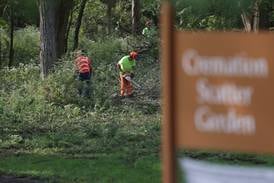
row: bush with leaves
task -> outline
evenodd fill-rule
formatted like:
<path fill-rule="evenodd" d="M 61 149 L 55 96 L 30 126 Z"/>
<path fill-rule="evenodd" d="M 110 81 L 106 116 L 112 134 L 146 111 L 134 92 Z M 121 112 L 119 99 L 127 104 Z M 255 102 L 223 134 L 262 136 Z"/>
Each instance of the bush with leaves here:
<path fill-rule="evenodd" d="M 14 38 L 14 56 L 15 62 L 16 64 L 21 63 L 38 63 L 39 53 L 40 47 L 39 32 L 37 28 L 30 26 L 25 28 L 17 30 L 15 33 Z"/>

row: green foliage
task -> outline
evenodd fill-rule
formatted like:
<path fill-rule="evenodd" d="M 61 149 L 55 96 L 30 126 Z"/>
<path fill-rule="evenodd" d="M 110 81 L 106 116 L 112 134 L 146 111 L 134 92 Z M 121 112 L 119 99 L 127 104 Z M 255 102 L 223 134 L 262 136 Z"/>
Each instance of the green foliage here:
<path fill-rule="evenodd" d="M 82 158 L 66 157 L 42 155 L 30 155 L 26 154 L 26 155 L 6 157 L 1 157 L 0 162 L 0 171 L 3 172 L 15 173 L 20 176 L 20 181 L 22 182 L 24 178 L 21 178 L 28 175 L 33 177 L 32 181 L 25 181 L 28 182 L 47 182 L 70 183 L 106 183 L 115 182 L 128 183 L 126 182 L 135 183 L 145 182 L 156 183 L 160 182 L 161 177 L 160 174 L 160 164 L 159 160 L 153 157 L 149 156 L 145 158 L 140 158 L 133 166 L 125 163 L 118 157 L 114 155 L 94 155 L 86 157 L 86 159 Z"/>
<path fill-rule="evenodd" d="M 130 26 L 131 22 L 130 17 L 130 3 L 125 1 L 118 1 L 114 0 L 108 1 L 99 0 L 95 0 L 91 2 L 87 2 L 85 10 L 85 13 L 83 17 L 82 26 L 82 32 L 87 38 L 95 40 L 99 37 L 104 38 L 108 31 L 107 30 L 108 19 L 107 18 L 107 4 L 111 2 L 112 11 L 112 15 L 111 19 L 112 29 L 111 35 L 119 34 L 125 31 L 130 33 Z"/>
<path fill-rule="evenodd" d="M 85 48 L 83 49 L 87 50 L 88 54 L 94 62 L 95 66 L 100 65 L 104 65 L 114 63 L 119 59 L 121 52 L 121 45 L 120 40 L 114 37 L 105 37 L 104 39 L 100 39 L 95 42 L 83 37 L 80 42 L 79 45 L 80 48 Z"/>
<path fill-rule="evenodd" d="M 143 16 L 144 16 L 148 19 L 152 20 L 153 21 L 155 22 L 153 23 L 158 23 L 159 12 L 161 3 L 161 0 L 143 0 L 141 1 L 142 3 L 142 11 L 141 9 Z"/>
<path fill-rule="evenodd" d="M 114 10 L 114 18 L 115 16 L 114 22 L 116 22 L 116 33 L 118 32 L 119 35 L 123 35 L 125 36 L 131 34 L 131 1 L 119 1 L 117 4 L 115 9 Z"/>
<path fill-rule="evenodd" d="M 101 2 L 109 6 L 113 7 L 117 2 L 117 0 L 100 0 Z"/>
<path fill-rule="evenodd" d="M 177 13 L 176 16 L 177 25 L 181 28 L 186 29 L 198 29 L 215 30 L 230 29 L 242 27 L 241 18 L 241 14 L 243 10 L 246 11 L 250 6 L 253 0 L 182 0 L 180 1 L 174 1 Z"/>
<path fill-rule="evenodd" d="M 38 6 L 37 7 L 38 3 L 35 1 L 37 0 L 2 0 L 0 4 L 0 14 L 8 23 L 10 20 L 11 15 L 11 11 L 12 9 L 14 13 L 15 25 L 17 27 L 25 27 L 26 25 L 35 24 L 33 25 L 37 24 L 37 21 L 39 17 Z"/>
<path fill-rule="evenodd" d="M 21 63 L 25 63 L 23 64 L 29 63 L 33 64 L 34 63 L 38 63 L 40 47 L 39 32 L 37 28 L 30 26 L 27 27 L 16 31 L 15 30 L 14 37 L 14 62 L 17 66 Z M 0 57 L 1 63 L 0 68 L 8 65 L 9 43 L 9 38 L 8 33 L 5 29 L 1 28 L 0 29 L 0 42 L 1 46 L 0 53 Z"/>
<path fill-rule="evenodd" d="M 15 62 L 16 64 L 21 63 L 38 63 L 38 58 L 40 49 L 40 42 L 38 29 L 34 27 L 30 26 L 23 29 L 20 29 L 15 32 L 14 39 L 14 50 L 15 56 L 14 54 Z"/>
<path fill-rule="evenodd" d="M 200 28 L 202 28 L 210 31 L 214 30 L 218 30 L 222 29 L 225 25 L 224 23 L 224 19 L 220 17 L 218 17 L 214 15 L 209 15 L 211 16 L 205 17 L 204 20 L 203 18 L 199 24 Z"/>
<path fill-rule="evenodd" d="M 73 75 L 73 69 L 74 59 L 71 55 L 64 58 L 55 66 L 55 71 L 52 73 L 43 81 L 39 79 L 39 67 L 31 64 L 25 65 L 21 64 L 15 68 L 7 68 L 0 70 L 0 123 L 1 127 L 0 139 L 2 143 L 0 150 L 15 148 L 22 152 L 76 154 L 80 156 L 97 153 L 116 154 L 129 154 L 123 158 L 123 161 L 134 164 L 136 160 L 144 156 L 150 155 L 157 156 L 159 150 L 160 122 L 159 106 L 156 101 L 159 97 L 159 87 L 154 87 L 159 85 L 159 66 L 150 61 L 151 57 L 144 59 L 139 63 L 137 63 L 140 67 L 136 75 L 149 92 L 153 92 L 157 97 L 153 99 L 149 97 L 153 94 L 138 91 L 141 98 L 136 98 L 136 101 L 118 100 L 112 97 L 113 94 L 118 94 L 118 73 L 115 69 L 115 65 L 124 54 L 122 51 L 122 44 L 123 40 L 113 38 L 102 40 L 100 43 L 96 42 L 89 42 L 85 45 L 88 51 L 88 55 L 93 59 L 94 73 L 92 87 L 93 95 L 89 98 L 82 97 L 78 96 L 77 87 L 77 82 Z"/>
<path fill-rule="evenodd" d="M 260 6 L 260 18 L 261 26 L 259 26 L 263 29 L 269 29 L 269 28 L 273 29 L 274 25 L 274 16 L 273 1 L 271 0 L 262 0 Z"/>
<path fill-rule="evenodd" d="M 83 19 L 82 30 L 85 36 L 91 39 L 95 39 L 99 37 L 104 37 L 107 33 L 107 8 L 106 3 L 112 3 L 112 15 L 111 19 L 113 32 L 112 30 L 111 35 L 127 36 L 131 34 L 131 1 L 111 1 L 96 0 L 87 3 Z M 138 27 L 141 31 L 144 26 L 145 20 L 152 20 L 157 26 L 160 6 L 160 0 L 142 0 L 141 2 L 142 6 L 141 11 L 142 14 L 141 19 L 142 27 Z"/>
<path fill-rule="evenodd" d="M 94 0 L 96 1 L 88 2 L 87 2 L 85 10 L 85 13 L 83 17 L 82 26 L 82 30 L 87 38 L 91 38 L 95 39 L 98 35 L 98 32 L 102 33 L 100 34 L 105 34 L 106 32 L 106 19 L 105 21 L 106 14 L 106 10 L 100 0 Z"/>
<path fill-rule="evenodd" d="M 18 4 L 15 10 L 18 12 L 17 18 L 18 20 L 18 22 L 22 22 L 22 26 L 29 25 L 37 25 L 39 18 L 39 13 L 38 4 L 36 0 L 17 0 L 18 2 Z"/>
<path fill-rule="evenodd" d="M 0 28 L 2 29 L 6 29 L 8 26 L 7 22 L 1 17 L 0 18 Z"/>

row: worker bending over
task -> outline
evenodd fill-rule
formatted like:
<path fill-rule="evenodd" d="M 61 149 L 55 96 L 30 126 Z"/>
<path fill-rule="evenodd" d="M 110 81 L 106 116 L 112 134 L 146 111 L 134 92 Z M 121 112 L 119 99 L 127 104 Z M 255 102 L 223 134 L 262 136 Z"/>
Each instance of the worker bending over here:
<path fill-rule="evenodd" d="M 81 82 L 79 88 L 78 86 L 78 91 L 80 96 L 84 96 L 89 97 L 90 95 L 90 82 L 92 71 L 92 65 L 91 59 L 88 58 L 82 50 L 78 50 L 76 53 L 75 66 L 75 71 L 78 76 L 77 79 Z"/>
<path fill-rule="evenodd" d="M 133 87 L 131 81 L 131 80 L 134 76 L 134 74 L 133 72 L 136 65 L 136 60 L 138 56 L 138 53 L 134 51 L 133 51 L 128 55 L 123 57 L 117 64 L 117 68 L 119 69 L 120 73 L 120 79 L 119 77 L 120 83 L 120 96 L 123 97 L 129 97 L 133 96 Z"/>

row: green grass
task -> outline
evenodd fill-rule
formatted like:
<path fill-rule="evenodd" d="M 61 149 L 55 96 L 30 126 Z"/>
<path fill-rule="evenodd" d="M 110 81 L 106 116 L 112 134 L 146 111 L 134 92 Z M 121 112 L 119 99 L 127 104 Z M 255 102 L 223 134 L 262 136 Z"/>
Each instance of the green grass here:
<path fill-rule="evenodd" d="M 179 152 L 180 156 L 188 157 L 196 159 L 201 160 L 207 161 L 219 164 L 236 165 L 246 166 L 263 167 L 274 167 L 274 156 L 272 155 L 263 155 L 247 153 L 238 153 L 228 152 L 198 151 L 186 151 L 180 153 Z"/>
<path fill-rule="evenodd" d="M 34 154 L 30 155 L 25 154 L 25 155 L 1 157 L 0 162 L 0 172 L 2 172 L 19 175 L 25 175 L 42 178 L 48 182 L 74 183 L 78 182 L 85 183 L 85 182 L 92 183 L 105 183 L 114 182 L 125 183 L 129 182 L 133 183 L 148 182 L 152 183 L 155 182 L 160 182 L 160 163 L 157 158 L 148 156 L 137 160 L 134 164 L 129 164 L 119 157 L 110 155 L 106 156 L 99 156 L 88 159 L 86 158 L 75 158 L 59 156 L 37 155 Z"/>

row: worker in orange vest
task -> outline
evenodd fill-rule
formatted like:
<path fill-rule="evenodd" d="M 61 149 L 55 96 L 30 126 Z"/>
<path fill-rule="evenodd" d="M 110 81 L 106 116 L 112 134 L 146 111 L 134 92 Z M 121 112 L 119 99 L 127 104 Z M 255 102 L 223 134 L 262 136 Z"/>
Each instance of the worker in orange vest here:
<path fill-rule="evenodd" d="M 78 91 L 80 96 L 85 96 L 89 97 L 90 95 L 90 82 L 92 71 L 92 62 L 90 58 L 88 58 L 83 50 L 78 50 L 77 52 L 76 50 L 75 68 L 76 73 L 78 76 L 77 80 L 81 81 L 79 88 L 78 86 Z"/>

